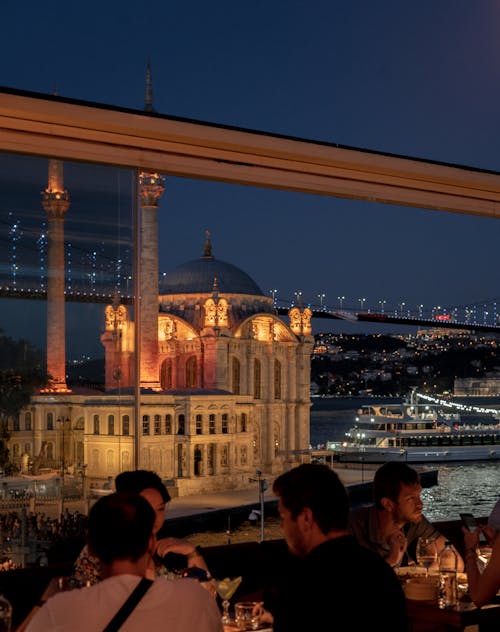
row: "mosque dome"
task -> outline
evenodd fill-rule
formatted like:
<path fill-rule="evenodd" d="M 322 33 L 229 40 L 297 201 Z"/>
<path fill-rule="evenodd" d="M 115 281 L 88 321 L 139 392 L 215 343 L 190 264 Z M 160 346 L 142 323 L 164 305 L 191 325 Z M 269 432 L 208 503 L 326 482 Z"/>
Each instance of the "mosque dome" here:
<path fill-rule="evenodd" d="M 161 295 L 190 293 L 197 294 L 203 294 L 212 293 L 214 289 L 214 279 L 216 279 L 217 289 L 221 293 L 263 296 L 263 292 L 253 279 L 246 273 L 232 264 L 217 259 L 212 256 L 210 239 L 207 237 L 204 254 L 201 258 L 189 261 L 176 267 L 172 272 L 166 274 L 160 278 L 159 289 Z"/>

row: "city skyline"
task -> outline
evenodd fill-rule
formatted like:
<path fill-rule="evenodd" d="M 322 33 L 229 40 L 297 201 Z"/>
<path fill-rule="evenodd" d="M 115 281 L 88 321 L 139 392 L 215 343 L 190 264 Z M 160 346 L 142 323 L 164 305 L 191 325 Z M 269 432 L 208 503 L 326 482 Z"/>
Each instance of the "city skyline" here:
<path fill-rule="evenodd" d="M 251 9 L 224 1 L 210 7 L 198 1 L 182 7 L 159 3 L 138 14 L 135 3 L 90 3 L 84 11 L 67 5 L 61 13 L 56 2 L 5 8 L 1 83 L 7 87 L 52 93 L 54 81 L 61 96 L 138 109 L 144 106 L 145 63 L 152 63 L 154 109 L 164 114 L 473 167 L 500 172 L 500 160 L 496 147 L 500 85 L 496 60 L 500 57 L 498 30 L 500 8 L 494 2 L 484 2 L 478 7 L 463 0 L 405 6 L 390 2 L 293 2 L 255 3 Z M 493 300 L 499 293 L 494 254 L 500 231 L 496 219 L 178 178 L 167 175 L 166 190 L 160 204 L 160 271 L 169 271 L 182 262 L 201 256 L 205 229 L 211 230 L 215 257 L 235 264 L 253 277 L 266 294 L 276 289 L 278 298 L 291 298 L 300 290 L 306 302 L 340 303 L 339 296 L 356 306 L 363 297 L 372 306 L 383 300 L 409 305 L 463 305 Z M 16 331 L 1 318 L 0 325 L 7 334 Z M 342 324 L 334 320 L 330 328 L 338 331 Z M 46 38 L 57 23 L 57 36 Z M 321 331 L 325 323 L 317 322 L 313 330 Z"/>

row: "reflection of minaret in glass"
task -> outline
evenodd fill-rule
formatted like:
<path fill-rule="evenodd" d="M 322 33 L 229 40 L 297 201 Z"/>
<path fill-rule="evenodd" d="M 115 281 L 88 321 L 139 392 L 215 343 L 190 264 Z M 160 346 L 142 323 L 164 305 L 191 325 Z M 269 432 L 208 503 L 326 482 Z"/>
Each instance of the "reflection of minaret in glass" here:
<path fill-rule="evenodd" d="M 58 392 L 68 391 L 66 384 L 65 327 L 65 268 L 64 245 L 64 216 L 69 207 L 70 203 L 68 191 L 64 189 L 63 176 L 63 163 L 59 160 L 51 159 L 49 163 L 48 182 L 47 188 L 42 193 L 42 206 L 47 213 L 48 223 L 48 259 L 47 282 L 47 371 L 50 377 L 50 390 Z"/>

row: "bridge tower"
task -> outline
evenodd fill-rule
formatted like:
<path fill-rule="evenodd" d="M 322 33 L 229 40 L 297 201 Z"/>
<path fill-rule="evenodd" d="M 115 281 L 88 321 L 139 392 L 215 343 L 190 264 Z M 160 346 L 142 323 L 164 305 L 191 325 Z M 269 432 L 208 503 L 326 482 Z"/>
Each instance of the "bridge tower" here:
<path fill-rule="evenodd" d="M 52 158 L 49 162 L 47 187 L 42 193 L 42 205 L 47 214 L 48 222 L 48 266 L 47 289 L 47 371 L 50 377 L 49 390 L 56 392 L 68 392 L 66 381 L 65 317 L 65 267 L 64 244 L 64 218 L 70 204 L 69 192 L 64 188 L 63 175 L 63 162 Z"/>

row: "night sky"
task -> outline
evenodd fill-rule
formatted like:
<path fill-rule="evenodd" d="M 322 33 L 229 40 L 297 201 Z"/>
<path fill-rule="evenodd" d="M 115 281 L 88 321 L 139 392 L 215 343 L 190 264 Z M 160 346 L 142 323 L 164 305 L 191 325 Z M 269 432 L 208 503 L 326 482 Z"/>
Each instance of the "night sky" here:
<path fill-rule="evenodd" d="M 143 109 L 146 63 L 152 66 L 154 108 L 164 114 L 403 155 L 500 171 L 500 4 L 495 0 L 422 0 L 415 2 L 396 0 L 255 0 L 251 3 L 234 0 L 136 3 L 125 0 L 78 3 L 30 0 L 3 5 L 0 29 L 0 86 L 50 94 L 55 86 L 61 96 L 131 108 Z M 250 274 L 265 292 L 277 288 L 279 298 L 291 298 L 300 289 L 306 302 L 318 302 L 318 294 L 326 293 L 326 304 L 338 306 L 337 296 L 345 296 L 344 306 L 359 307 L 359 297 L 366 298 L 365 307 L 376 308 L 381 298 L 391 305 L 455 306 L 493 301 L 499 294 L 498 248 L 500 225 L 495 219 L 178 178 L 167 176 L 166 190 L 160 206 L 160 270 L 165 271 L 202 254 L 205 228 L 211 229 L 215 256 L 238 266 Z M 17 329 L 4 314 L 0 320 L 4 332 L 17 336 L 23 321 L 17 318 Z M 330 327 L 322 321 L 314 329 L 348 330 L 336 320 Z M 78 344 L 69 345 L 68 354 L 82 354 L 83 336 Z"/>

